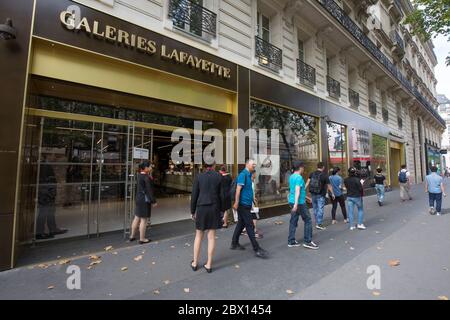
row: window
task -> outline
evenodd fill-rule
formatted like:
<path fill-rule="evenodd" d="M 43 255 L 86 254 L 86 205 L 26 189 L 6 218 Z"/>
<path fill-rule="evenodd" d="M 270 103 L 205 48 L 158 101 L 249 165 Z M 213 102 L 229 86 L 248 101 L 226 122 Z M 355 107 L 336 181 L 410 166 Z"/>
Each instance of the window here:
<path fill-rule="evenodd" d="M 328 160 L 330 169 L 337 166 L 341 169 L 341 174 L 346 177 L 348 168 L 347 145 L 347 141 L 346 126 L 328 121 L 327 126 L 328 155 Z"/>
<path fill-rule="evenodd" d="M 250 112 L 250 128 L 255 129 L 267 129 L 269 135 L 271 129 L 279 129 L 279 155 L 272 155 L 270 161 L 275 164 L 276 174 L 266 175 L 257 167 L 257 173 L 255 185 L 258 203 L 263 205 L 280 203 L 285 205 L 289 189 L 288 183 L 293 160 L 302 160 L 305 164 L 305 170 L 303 177 L 306 181 L 309 174 L 314 171 L 319 160 L 319 145 L 318 122 L 317 118 L 297 112 L 289 111 L 281 108 L 256 101 L 251 101 Z M 258 163 L 262 163 L 264 159 L 270 156 L 271 147 L 268 146 L 267 154 L 260 154 L 260 150 L 251 150 L 250 154 Z M 270 143 L 270 137 L 267 138 Z"/>
<path fill-rule="evenodd" d="M 265 41 L 270 42 L 270 19 L 266 16 L 258 12 L 257 15 L 257 36 L 261 38 Z"/>
<path fill-rule="evenodd" d="M 373 135 L 372 137 L 373 151 L 373 172 L 371 173 L 375 174 L 377 168 L 381 168 L 383 173 L 386 177 L 387 173 L 387 161 L 386 163 L 387 155 L 387 139 L 383 137 L 377 135 Z"/>
<path fill-rule="evenodd" d="M 304 44 L 302 40 L 298 40 L 298 59 L 302 61 L 303 62 L 305 61 L 304 50 Z"/>

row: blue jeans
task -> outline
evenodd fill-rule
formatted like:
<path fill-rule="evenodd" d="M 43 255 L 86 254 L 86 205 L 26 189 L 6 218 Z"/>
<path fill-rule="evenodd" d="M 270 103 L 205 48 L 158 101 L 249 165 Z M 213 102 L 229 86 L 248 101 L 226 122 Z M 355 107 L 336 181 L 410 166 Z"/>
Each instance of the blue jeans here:
<path fill-rule="evenodd" d="M 383 203 L 384 200 L 385 186 L 381 184 L 376 184 L 375 187 L 377 194 L 377 200 L 382 203 Z"/>
<path fill-rule="evenodd" d="M 350 227 L 354 226 L 354 211 L 353 213 L 354 206 L 356 206 L 358 210 L 358 224 L 363 224 L 363 214 L 364 216 L 363 207 L 363 201 L 362 197 L 347 197 L 347 208 L 349 220 Z"/>
<path fill-rule="evenodd" d="M 296 229 L 298 225 L 299 216 L 301 216 L 304 223 L 304 242 L 309 244 L 312 240 L 312 222 L 310 214 L 306 204 L 299 204 L 296 212 L 291 211 L 291 216 L 289 228 L 288 244 L 291 244 L 295 242 L 295 235 Z M 292 210 L 293 205 L 291 205 Z"/>
<path fill-rule="evenodd" d="M 325 200 L 327 199 L 323 196 L 319 194 L 313 194 L 311 195 L 312 201 L 312 205 L 317 226 L 318 225 L 322 224 L 323 220 L 324 212 Z"/>
<path fill-rule="evenodd" d="M 430 207 L 434 207 L 434 202 L 436 202 L 436 208 L 435 206 L 436 212 L 440 213 L 441 211 L 442 197 L 442 193 L 429 193 L 429 203 Z"/>

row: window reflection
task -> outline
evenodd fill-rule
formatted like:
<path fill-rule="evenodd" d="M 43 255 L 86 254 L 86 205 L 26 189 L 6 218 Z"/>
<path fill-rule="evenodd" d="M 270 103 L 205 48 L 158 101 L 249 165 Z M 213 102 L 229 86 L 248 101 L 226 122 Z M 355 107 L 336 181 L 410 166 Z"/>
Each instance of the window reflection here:
<path fill-rule="evenodd" d="M 370 179 L 372 176 L 372 168 L 370 152 L 370 136 L 369 132 L 361 129 L 352 128 L 352 136 L 353 144 L 352 142 L 353 161 L 353 165 L 358 171 L 361 177 L 361 178 L 365 179 L 364 187 L 370 187 Z"/>
<path fill-rule="evenodd" d="M 347 150 L 346 152 L 347 147 L 346 126 L 328 121 L 327 126 L 328 155 L 329 167 L 331 169 L 336 166 L 340 168 L 343 176 L 347 175 L 348 168 Z"/>
<path fill-rule="evenodd" d="M 274 129 L 279 129 L 279 155 L 271 155 L 270 136 L 270 130 L 268 133 L 268 150 L 259 150 L 259 145 L 257 150 L 252 150 L 250 155 L 258 161 L 256 184 L 256 193 L 259 203 L 263 205 L 282 203 L 287 203 L 288 185 L 288 181 L 291 171 L 292 161 L 298 159 L 305 162 L 305 169 L 304 178 L 314 170 L 319 159 L 319 152 L 318 123 L 317 119 L 311 116 L 296 112 L 287 110 L 255 101 L 251 101 L 250 112 L 250 127 L 254 129 L 265 129 L 269 130 Z M 261 163 L 266 167 L 270 164 L 274 170 L 275 174 L 266 174 L 267 170 L 261 170 Z"/>
<path fill-rule="evenodd" d="M 377 168 L 381 168 L 384 175 L 387 176 L 387 139 L 383 137 L 377 135 L 373 135 L 372 139 L 373 147 L 373 174 L 375 174 Z"/>

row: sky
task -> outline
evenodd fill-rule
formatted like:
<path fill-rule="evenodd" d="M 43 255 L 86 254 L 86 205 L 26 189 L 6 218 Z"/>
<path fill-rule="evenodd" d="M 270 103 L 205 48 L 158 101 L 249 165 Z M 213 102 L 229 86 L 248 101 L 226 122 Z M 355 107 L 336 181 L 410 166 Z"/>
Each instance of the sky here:
<path fill-rule="evenodd" d="M 445 36 L 440 35 L 432 40 L 435 47 L 434 50 L 437 57 L 438 63 L 435 69 L 435 76 L 438 82 L 436 88 L 438 94 L 445 94 L 450 100 L 450 66 L 447 67 L 445 64 L 445 57 L 449 54 L 450 50 L 450 43 Z"/>

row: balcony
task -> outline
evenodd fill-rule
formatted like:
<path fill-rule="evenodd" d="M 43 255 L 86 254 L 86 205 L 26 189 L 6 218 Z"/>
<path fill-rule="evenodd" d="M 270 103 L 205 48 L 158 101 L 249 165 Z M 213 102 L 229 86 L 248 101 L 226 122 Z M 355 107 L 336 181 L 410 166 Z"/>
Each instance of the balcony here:
<path fill-rule="evenodd" d="M 405 48 L 403 39 L 400 36 L 397 30 L 392 30 L 390 34 L 391 40 L 393 44 L 392 52 L 396 54 L 397 56 L 402 57 L 404 56 L 405 52 Z"/>
<path fill-rule="evenodd" d="M 316 73 L 315 68 L 312 67 L 301 60 L 297 59 L 297 75 L 301 84 L 311 87 L 314 87 L 316 83 Z"/>
<path fill-rule="evenodd" d="M 266 41 L 261 38 L 256 36 L 255 39 L 255 55 L 258 60 L 258 64 L 271 70 L 278 73 L 282 68 L 282 50 L 279 48 Z"/>
<path fill-rule="evenodd" d="M 411 93 L 415 95 L 417 99 L 427 111 L 431 113 L 438 122 L 443 126 L 445 126 L 445 120 L 443 120 L 434 108 L 419 94 L 413 93 L 411 84 L 401 73 L 395 66 L 378 48 L 375 43 L 371 41 L 351 18 L 347 16 L 345 12 L 332 0 L 316 0 L 320 5 L 344 27 L 362 46 L 366 48 L 371 55 L 395 78 Z"/>
<path fill-rule="evenodd" d="M 348 91 L 350 105 L 352 108 L 357 109 L 359 108 L 359 93 L 351 89 L 349 89 L 349 93 Z"/>
<path fill-rule="evenodd" d="M 327 75 L 327 90 L 329 94 L 329 96 L 334 98 L 339 99 L 341 94 L 340 93 L 340 83 L 336 80 Z"/>
<path fill-rule="evenodd" d="M 401 4 L 399 0 L 391 0 L 388 7 L 388 11 L 391 16 L 397 21 L 401 20 L 403 16 L 403 12 L 401 8 Z"/>
<path fill-rule="evenodd" d="M 369 101 L 369 112 L 371 116 L 376 117 L 377 113 L 377 107 L 376 103 L 370 100 Z"/>
<path fill-rule="evenodd" d="M 382 110 L 382 118 L 385 123 L 387 123 L 389 119 L 389 114 L 388 109 L 383 107 Z"/>
<path fill-rule="evenodd" d="M 402 129 L 403 127 L 403 120 L 402 118 L 398 116 L 397 118 L 397 122 L 399 129 Z"/>
<path fill-rule="evenodd" d="M 211 37 L 215 38 L 217 33 L 216 27 L 217 23 L 217 15 L 213 12 L 189 0 L 170 0 L 169 5 L 169 11 L 168 16 L 172 19 L 173 25 L 176 28 L 196 36 L 203 38 Z"/>

